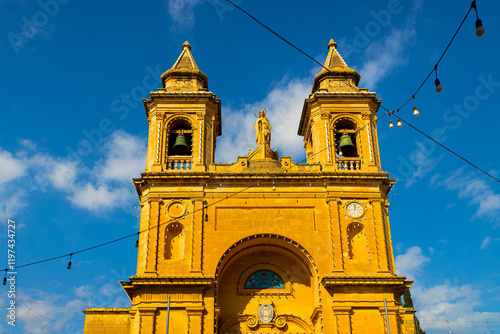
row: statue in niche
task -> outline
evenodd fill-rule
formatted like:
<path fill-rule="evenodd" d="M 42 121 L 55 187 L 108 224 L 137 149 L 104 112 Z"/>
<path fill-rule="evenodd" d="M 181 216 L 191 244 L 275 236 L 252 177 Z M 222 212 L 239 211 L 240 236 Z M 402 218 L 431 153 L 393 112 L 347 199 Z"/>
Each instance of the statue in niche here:
<path fill-rule="evenodd" d="M 259 147 L 265 144 L 270 145 L 271 137 L 271 128 L 270 123 L 266 116 L 265 111 L 264 109 L 261 109 L 259 115 L 259 116 L 255 124 L 256 137 L 257 147 Z"/>

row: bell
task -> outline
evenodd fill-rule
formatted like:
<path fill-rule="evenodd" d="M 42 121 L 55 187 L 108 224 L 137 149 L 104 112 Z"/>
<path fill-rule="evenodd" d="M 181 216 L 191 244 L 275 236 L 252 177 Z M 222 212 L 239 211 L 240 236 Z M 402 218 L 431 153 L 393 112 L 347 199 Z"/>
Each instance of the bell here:
<path fill-rule="evenodd" d="M 351 139 L 350 135 L 347 134 L 343 134 L 340 139 L 339 148 L 343 156 L 350 157 L 355 156 L 356 152 L 356 148 Z"/>
<path fill-rule="evenodd" d="M 179 134 L 176 138 L 175 144 L 174 145 L 171 150 L 171 155 L 181 155 L 185 156 L 190 155 L 190 148 L 187 143 L 185 136 L 183 134 Z"/>

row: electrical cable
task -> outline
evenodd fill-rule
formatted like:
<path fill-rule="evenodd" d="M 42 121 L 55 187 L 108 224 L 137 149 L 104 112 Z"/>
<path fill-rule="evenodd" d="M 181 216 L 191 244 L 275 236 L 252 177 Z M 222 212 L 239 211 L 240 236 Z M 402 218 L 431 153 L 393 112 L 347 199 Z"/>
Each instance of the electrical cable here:
<path fill-rule="evenodd" d="M 443 148 L 453 154 L 481 172 L 498 182 L 500 182 L 500 180 L 495 177 L 479 167 L 460 155 L 442 144 L 424 132 L 420 130 L 406 121 L 400 117 L 399 118 L 400 120 L 409 126 L 416 131 L 423 135 Z"/>
<path fill-rule="evenodd" d="M 165 222 L 138 232 L 134 233 L 112 240 L 99 244 L 76 251 L 62 255 L 21 265 L 15 267 L 17 269 L 70 256 L 108 245 L 122 240 L 127 239 L 145 232 L 176 220 L 170 220 Z M 247 15 L 264 28 L 285 42 L 322 67 L 329 71 L 331 71 L 315 59 L 276 32 L 246 11 L 229 0 L 225 0 L 230 4 Z M 436 69 L 455 38 L 472 9 L 475 8 L 475 1 L 473 1 L 471 6 L 458 28 L 433 69 L 411 97 L 396 110 L 398 110 L 409 102 L 422 87 Z M 400 118 L 403 122 L 430 139 L 439 145 L 490 177 L 499 182 L 499 180 L 445 146 L 435 140 L 420 130 L 410 124 L 404 120 Z M 187 214 L 188 215 L 202 210 L 245 191 L 252 188 L 257 185 L 251 185 L 237 192 L 228 195 L 224 198 L 209 205 L 203 206 L 199 209 Z M 386 111 L 379 119 L 388 114 L 390 114 L 394 112 L 381 105 L 379 106 Z M 318 154 L 328 148 L 326 148 L 314 154 Z M 5 268 L 6 274 L 10 268 Z M 275 173 L 272 177 L 273 179 L 277 174 Z M 300 163 L 308 159 L 303 159 Z"/>
<path fill-rule="evenodd" d="M 471 162 L 445 146 L 412 125 L 402 119 L 399 115 L 399 110 L 405 106 L 409 102 L 414 99 L 416 95 L 435 71 L 437 78 L 437 70 L 438 66 L 449 49 L 473 8 L 476 12 L 476 18 L 477 16 L 476 0 L 473 0 L 467 12 L 447 45 L 433 68 L 426 77 L 413 94 L 399 107 L 396 110 L 398 118 L 420 133 L 436 143 L 451 153 L 455 155 L 467 163 L 498 182 L 500 182 L 500 180 L 496 178 Z M 322 65 L 311 56 L 283 37 L 246 11 L 232 2 L 231 0 L 225 0 L 229 3 L 247 15 L 270 32 L 318 64 L 329 71 L 329 69 Z M 377 118 L 380 119 L 395 112 L 382 105 L 379 106 L 387 112 Z"/>
<path fill-rule="evenodd" d="M 441 61 L 451 45 L 470 13 L 472 9 L 476 7 L 476 0 L 472 1 L 472 2 L 470 7 L 450 41 L 447 45 L 436 64 L 416 90 L 409 99 L 405 101 L 402 105 L 393 110 L 402 109 L 409 101 L 413 99 L 427 81 L 432 74 L 432 73 L 436 71 L 437 67 Z M 230 0 L 225 0 L 230 4 L 248 16 L 260 25 L 273 34 L 297 50 L 301 53 L 315 62 L 328 71 L 331 71 L 307 53 L 288 40 L 266 25 L 242 8 L 235 4 Z M 380 116 L 379 119 L 385 116 L 389 113 L 391 113 L 391 110 L 382 105 L 379 106 L 387 112 Z M 476 11 L 476 17 L 477 15 L 477 9 Z"/>
<path fill-rule="evenodd" d="M 21 265 L 15 267 L 17 271 L 17 269 L 51 261 L 69 256 L 72 257 L 72 255 L 77 254 L 108 245 L 135 236 L 139 236 L 140 234 L 170 223 L 176 221 L 171 219 L 165 222 L 160 223 L 155 226 L 146 228 L 146 229 L 115 239 L 99 244 L 92 246 L 76 251 L 62 255 L 49 258 Z M 228 199 L 236 195 L 254 187 L 258 185 L 257 183 L 244 188 L 239 191 L 232 193 L 221 199 L 208 205 L 202 206 L 202 208 L 198 209 L 186 214 L 184 217 L 191 215 L 197 212 L 209 207 Z M 273 179 L 277 174 L 286 173 L 293 166 L 291 166 L 278 173 L 274 173 L 272 177 Z M 326 150 L 329 147 L 327 147 L 313 154 L 314 156 Z M 307 160 L 307 158 L 297 162 L 302 163 Z M 8 272 L 10 268 L 4 268 L 3 271 Z"/>

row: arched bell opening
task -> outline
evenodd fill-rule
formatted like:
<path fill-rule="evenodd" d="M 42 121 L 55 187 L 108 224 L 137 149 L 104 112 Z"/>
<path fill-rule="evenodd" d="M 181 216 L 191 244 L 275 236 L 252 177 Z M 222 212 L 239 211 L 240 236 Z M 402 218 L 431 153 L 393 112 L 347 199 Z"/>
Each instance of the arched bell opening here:
<path fill-rule="evenodd" d="M 171 157 L 176 156 L 192 156 L 192 127 L 190 123 L 187 118 L 181 117 L 177 117 L 170 122 L 167 127 L 167 136 L 168 140 L 167 149 L 167 156 Z"/>
<path fill-rule="evenodd" d="M 219 263 L 216 274 L 216 306 L 219 310 L 218 333 L 259 333 L 287 331 L 304 333 L 314 331 L 309 325 L 300 320 L 306 314 L 311 315 L 320 304 L 319 278 L 313 259 L 304 249 L 291 240 L 280 236 L 270 235 L 249 237 L 238 242 L 224 254 Z"/>
<path fill-rule="evenodd" d="M 348 118 L 339 118 L 334 124 L 333 131 L 334 129 L 335 150 L 336 156 L 341 158 L 344 157 L 348 158 L 353 157 L 358 157 L 359 155 L 357 144 L 357 127 L 356 123 L 352 120 Z"/>

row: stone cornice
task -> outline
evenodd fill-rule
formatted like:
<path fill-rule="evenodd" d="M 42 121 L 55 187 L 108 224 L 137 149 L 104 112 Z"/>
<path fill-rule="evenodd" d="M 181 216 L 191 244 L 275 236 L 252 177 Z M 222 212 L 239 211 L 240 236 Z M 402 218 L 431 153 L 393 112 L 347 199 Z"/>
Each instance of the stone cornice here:
<path fill-rule="evenodd" d="M 411 286 L 411 285 L 415 281 L 407 280 L 405 276 L 395 276 L 387 275 L 383 276 L 381 275 L 377 276 L 373 275 L 361 276 L 354 276 L 356 277 L 341 275 L 335 276 L 326 276 L 322 278 L 321 283 L 326 287 L 342 287 L 348 285 L 384 285 L 397 286 L 402 289 L 405 290 Z"/>
<path fill-rule="evenodd" d="M 202 91 L 184 92 L 174 92 L 160 91 L 156 91 L 154 92 L 150 92 L 150 97 L 156 97 L 160 98 L 163 97 L 201 97 L 208 98 L 213 97 L 215 100 L 216 96 L 216 95 L 210 91 L 206 92 Z"/>
<path fill-rule="evenodd" d="M 137 276 L 130 277 L 130 281 L 118 281 L 127 294 L 130 300 L 133 300 L 134 291 L 139 288 L 145 287 L 149 289 L 156 287 L 209 287 L 214 284 L 214 280 L 212 277 L 200 276 L 193 276 L 163 277 L 154 276 L 150 275 L 149 277 L 136 275 Z"/>
<path fill-rule="evenodd" d="M 349 172 L 330 172 L 326 171 L 316 172 L 283 172 L 271 173 L 258 171 L 222 172 L 206 172 L 184 171 L 180 172 L 168 171 L 170 172 L 154 173 L 142 173 L 140 178 L 134 178 L 133 180 L 136 184 L 146 180 L 153 180 L 170 179 L 175 178 L 204 180 L 217 179 L 234 180 L 257 179 L 326 179 L 344 179 L 388 180 L 391 184 L 395 182 L 396 179 L 390 179 L 389 174 L 385 172 L 373 173 L 351 171 Z"/>

